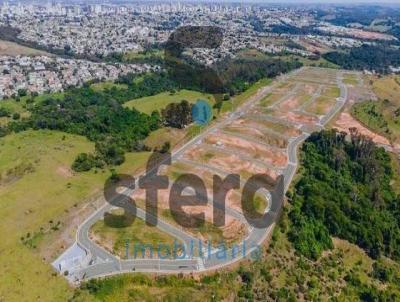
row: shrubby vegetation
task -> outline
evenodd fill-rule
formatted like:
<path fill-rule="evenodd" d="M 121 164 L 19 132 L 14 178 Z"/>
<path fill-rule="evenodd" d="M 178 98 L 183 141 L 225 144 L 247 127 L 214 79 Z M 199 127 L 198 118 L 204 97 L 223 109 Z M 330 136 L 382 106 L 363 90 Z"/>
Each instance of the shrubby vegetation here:
<path fill-rule="evenodd" d="M 389 101 L 383 101 L 384 103 L 373 101 L 366 101 L 364 102 L 355 104 L 352 108 L 352 115 L 356 117 L 360 121 L 375 132 L 385 135 L 390 135 L 391 131 L 385 117 L 382 113 L 382 106 Z"/>
<path fill-rule="evenodd" d="M 302 160 L 303 168 L 301 178 L 296 185 L 291 201 L 293 206 L 289 215 L 291 222 L 290 238 L 298 252 L 312 259 L 316 259 L 320 256 L 322 251 L 332 247 L 330 236 L 336 236 L 356 244 L 366 251 L 373 258 L 378 258 L 381 254 L 400 261 L 400 197 L 396 196 L 390 184 L 393 175 L 390 158 L 383 148 L 378 148 L 368 139 L 360 135 L 352 128 L 351 135 L 351 140 L 347 142 L 345 133 L 339 133 L 334 130 L 312 134 L 302 147 Z"/>
<path fill-rule="evenodd" d="M 388 73 L 390 70 L 389 66 L 400 67 L 400 54 L 399 50 L 383 44 L 379 45 L 367 45 L 365 44 L 360 47 L 351 48 L 349 51 L 343 52 L 336 51 L 327 53 L 323 55 L 323 58 L 340 66 L 345 69 L 368 70 L 374 70 L 380 73 Z"/>

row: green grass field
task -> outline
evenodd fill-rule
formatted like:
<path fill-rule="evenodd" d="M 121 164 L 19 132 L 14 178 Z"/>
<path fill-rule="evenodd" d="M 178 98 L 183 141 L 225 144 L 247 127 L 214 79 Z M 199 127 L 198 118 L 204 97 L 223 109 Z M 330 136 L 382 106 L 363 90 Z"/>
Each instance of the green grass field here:
<path fill-rule="evenodd" d="M 261 88 L 265 86 L 267 86 L 271 84 L 272 80 L 268 78 L 264 78 L 250 86 L 246 91 L 240 94 L 233 97 L 228 101 L 224 101 L 221 110 L 222 114 L 223 113 L 235 110 L 237 108 L 243 104 Z"/>
<path fill-rule="evenodd" d="M 177 103 L 182 100 L 186 100 L 191 103 L 195 103 L 199 99 L 203 99 L 209 102 L 211 106 L 214 104 L 214 99 L 212 95 L 208 94 L 201 93 L 196 91 L 185 90 L 181 90 L 174 93 L 168 92 L 161 93 L 153 96 L 136 99 L 127 102 L 123 105 L 129 108 L 134 108 L 142 112 L 149 114 L 155 110 L 160 110 L 164 108 L 171 103 Z"/>
<path fill-rule="evenodd" d="M 344 77 L 343 82 L 346 84 L 355 86 L 358 85 L 359 82 L 356 75 L 352 74 L 345 74 Z"/>
<path fill-rule="evenodd" d="M 352 115 L 364 125 L 373 131 L 386 137 L 393 143 L 400 143 L 400 116 L 399 112 L 400 104 L 400 91 L 399 76 L 386 76 L 388 77 L 376 78 L 371 78 L 371 87 L 379 99 L 378 101 L 371 101 L 367 100 L 363 103 L 355 104 L 352 109 Z"/>
<path fill-rule="evenodd" d="M 96 91 L 102 91 L 106 89 L 110 89 L 114 87 L 118 89 L 127 89 L 127 85 L 125 84 L 117 84 L 111 81 L 104 81 L 106 82 L 102 82 L 96 83 L 91 85 L 91 88 Z"/>
<path fill-rule="evenodd" d="M 129 62 L 129 61 L 140 60 L 155 58 L 160 58 L 161 60 L 164 56 L 164 51 L 162 50 L 155 50 L 151 51 L 141 52 L 134 51 L 130 51 L 126 52 L 123 56 L 123 60 Z"/>
<path fill-rule="evenodd" d="M 110 171 L 91 172 L 75 174 L 69 169 L 76 155 L 81 152 L 90 152 L 94 150 L 94 144 L 82 137 L 53 131 L 27 131 L 16 134 L 10 135 L 0 139 L 0 172 L 1 176 L 0 189 L 0 235 L 2 239 L 0 243 L 0 268 L 3 273 L 0 276 L 0 297 L 5 301 L 65 301 L 72 293 L 71 289 L 63 278 L 55 275 L 49 264 L 50 259 L 42 260 L 39 250 L 52 242 L 56 234 L 48 233 L 42 234 L 42 230 L 48 229 L 49 221 L 60 221 L 62 226 L 66 211 L 83 202 L 89 197 L 101 191 L 105 181 L 111 175 Z M 126 155 L 126 162 L 116 170 L 124 173 L 134 172 L 143 167 L 150 153 L 136 153 Z M 32 240 L 29 246 L 23 244 L 21 237 Z M 49 289 L 44 292 L 43 283 Z"/>
<path fill-rule="evenodd" d="M 95 225 L 93 225 L 90 231 L 96 240 L 103 246 L 110 249 L 115 254 L 122 258 L 126 258 L 126 241 L 128 241 L 130 245 L 130 254 L 132 257 L 136 245 L 151 245 L 153 248 L 153 257 L 158 258 L 157 249 L 160 245 L 169 247 L 172 253 L 175 239 L 179 245 L 179 241 L 170 235 L 161 231 L 156 227 L 147 226 L 143 220 L 136 218 L 131 225 L 124 223 L 124 219 L 120 219 L 121 215 L 126 218 L 122 210 L 116 210 L 111 213 L 119 216 L 111 216 L 105 224 L 105 220 L 98 221 Z M 165 256 L 166 251 L 163 247 L 160 251 L 162 257 Z M 138 257 L 144 256 L 139 252 Z M 147 256 L 151 256 L 149 253 Z"/>

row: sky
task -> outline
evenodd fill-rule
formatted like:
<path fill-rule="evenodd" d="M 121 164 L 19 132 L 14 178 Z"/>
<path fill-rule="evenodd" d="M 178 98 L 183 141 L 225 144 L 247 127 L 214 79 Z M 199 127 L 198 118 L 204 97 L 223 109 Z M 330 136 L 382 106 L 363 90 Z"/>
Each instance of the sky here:
<path fill-rule="evenodd" d="M 199 2 L 203 2 L 213 3 L 211 2 L 220 3 L 230 3 L 228 2 L 235 3 L 277 3 L 275 4 L 284 3 L 290 3 L 294 4 L 305 3 L 312 3 L 335 4 L 350 4 L 348 5 L 364 3 L 369 4 L 375 4 L 379 5 L 386 4 L 400 4 L 400 0 L 200 0 Z M 139 1 L 146 1 L 167 2 L 197 2 L 194 0 L 139 0 Z M 138 1 L 138 0 L 133 0 L 134 1 Z"/>

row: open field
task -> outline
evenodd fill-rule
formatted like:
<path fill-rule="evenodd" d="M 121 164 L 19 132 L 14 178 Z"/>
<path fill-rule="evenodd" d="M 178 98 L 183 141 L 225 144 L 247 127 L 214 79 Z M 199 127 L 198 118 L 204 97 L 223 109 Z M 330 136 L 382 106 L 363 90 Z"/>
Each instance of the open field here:
<path fill-rule="evenodd" d="M 348 85 L 352 85 L 354 86 L 358 85 L 359 82 L 357 76 L 354 74 L 344 74 L 344 77 L 343 82 Z"/>
<path fill-rule="evenodd" d="M 23 46 L 16 43 L 3 40 L 0 40 L 0 55 L 13 56 L 23 55 L 26 56 L 39 56 L 43 55 L 50 56 L 54 56 L 44 51 L 39 50 Z"/>
<path fill-rule="evenodd" d="M 72 294 L 65 280 L 54 273 L 48 263 L 69 245 L 75 237 L 76 227 L 87 216 L 77 217 L 73 214 L 86 204 L 87 209 L 84 215 L 91 209 L 87 201 L 88 197 L 101 192 L 105 181 L 111 175 L 109 171 L 95 171 L 76 174 L 69 169 L 77 153 L 90 152 L 94 149 L 94 144 L 82 137 L 53 131 L 27 131 L 17 134 L 9 135 L 0 139 L 0 170 L 1 174 L 0 189 L 0 218 L 2 222 L 0 228 L 1 248 L 4 252 L 0 253 L 0 268 L 4 273 L 0 275 L 0 297 L 7 297 L 5 301 L 20 301 L 23 295 L 27 301 L 33 301 L 40 297 L 40 301 L 66 300 Z M 117 170 L 123 173 L 134 172 L 142 168 L 148 157 L 148 153 L 127 154 L 127 161 Z M 43 291 L 43 284 L 47 285 L 51 290 Z M 19 282 L 15 283 L 17 277 Z"/>
<path fill-rule="evenodd" d="M 105 216 L 103 220 L 98 221 L 90 230 L 90 238 L 107 250 L 123 259 L 126 259 L 126 242 L 129 241 L 129 255 L 133 255 L 135 245 L 139 245 L 152 246 L 154 249 L 154 254 L 150 255 L 148 250 L 146 250 L 146 257 L 152 256 L 158 258 L 157 249 L 159 245 L 166 245 L 172 249 L 175 241 L 179 244 L 182 244 L 179 240 L 164 232 L 160 231 L 157 227 L 147 226 L 145 222 L 138 218 L 127 217 L 122 210 L 114 210 L 111 214 L 118 216 Z M 131 219 L 135 220 L 130 224 Z M 139 251 L 139 257 L 142 257 Z M 122 220 L 120 216 L 124 217 Z"/>
<path fill-rule="evenodd" d="M 161 93 L 153 96 L 136 99 L 127 102 L 123 105 L 129 108 L 134 108 L 142 112 L 149 114 L 155 110 L 160 110 L 165 108 L 168 104 L 173 103 L 177 103 L 183 100 L 186 100 L 191 103 L 195 103 L 199 99 L 203 99 L 209 102 L 211 106 L 215 103 L 212 95 L 208 94 L 201 93 L 196 91 L 185 90 L 181 90 L 175 93 L 167 92 Z"/>
<path fill-rule="evenodd" d="M 308 115 L 304 113 L 294 112 L 288 112 L 276 110 L 275 110 L 271 112 L 272 116 L 283 119 L 295 124 L 300 124 L 315 125 L 318 121 L 318 119 L 314 116 Z"/>
<path fill-rule="evenodd" d="M 206 138 L 205 142 L 217 147 L 240 152 L 256 159 L 262 159 L 271 156 L 271 152 L 277 153 L 277 157 L 284 151 L 279 152 L 276 148 L 271 148 L 265 145 L 266 144 L 280 148 L 285 148 L 287 145 L 287 140 L 269 133 L 265 133 L 261 130 L 250 128 L 244 128 L 229 126 L 227 126 L 222 133 L 213 134 Z M 250 141 L 238 136 L 230 135 L 230 134 L 238 133 L 247 137 L 259 140 L 260 144 L 254 141 Z"/>
<path fill-rule="evenodd" d="M 121 89 L 127 89 L 127 85 L 125 84 L 118 84 L 111 81 L 104 81 L 106 82 L 102 82 L 96 83 L 91 85 L 91 88 L 96 91 L 102 91 L 106 89 L 110 89 L 114 88 Z"/>
<path fill-rule="evenodd" d="M 211 151 L 205 146 L 201 145 L 189 150 L 185 153 L 184 158 L 194 161 L 199 161 L 212 166 L 217 167 L 229 173 L 235 173 L 240 175 L 243 180 L 247 180 L 251 176 L 255 174 L 265 174 L 270 175 L 274 180 L 278 176 L 276 172 L 265 167 L 261 167 L 260 165 L 250 161 L 244 160 L 238 155 L 233 153 L 231 154 L 227 154 L 224 152 L 220 152 L 216 150 Z M 268 159 L 272 163 L 279 165 L 284 161 L 284 157 L 280 158 L 275 158 Z"/>
<path fill-rule="evenodd" d="M 260 88 L 270 85 L 272 81 L 271 79 L 265 78 L 255 83 L 251 86 L 244 92 L 240 94 L 235 96 L 228 101 L 224 101 L 221 110 L 222 113 L 230 111 L 232 111 L 232 109 L 236 108 L 243 104 L 250 98 L 255 95 Z"/>
<path fill-rule="evenodd" d="M 259 142 L 265 144 L 279 148 L 286 148 L 288 144 L 287 139 L 271 131 L 264 129 L 260 128 L 240 127 L 231 126 L 227 126 L 223 130 L 229 134 L 237 134 L 241 136 L 244 135 L 251 139 L 259 139 Z"/>
<path fill-rule="evenodd" d="M 152 132 L 144 141 L 145 145 L 153 149 L 156 148 L 160 149 L 164 144 L 165 143 L 169 142 L 171 146 L 171 150 L 172 149 L 179 143 L 183 141 L 188 134 L 187 133 L 187 129 L 180 129 L 165 127 Z"/>
<path fill-rule="evenodd" d="M 276 132 L 286 136 L 296 136 L 300 135 L 300 131 L 299 130 L 284 124 L 284 122 L 281 123 L 268 121 L 268 120 L 255 116 L 245 116 L 241 119 L 238 119 L 231 125 L 236 127 L 245 126 L 257 128 L 265 128 L 270 129 Z"/>
<path fill-rule="evenodd" d="M 295 76 L 290 79 L 300 82 L 312 83 L 316 84 L 335 85 L 336 85 L 337 81 L 336 76 L 336 70 L 332 69 L 323 69 L 316 68 L 312 69 L 306 69 L 299 73 Z"/>
<path fill-rule="evenodd" d="M 321 96 L 308 106 L 306 108 L 306 112 L 307 112 L 318 115 L 324 115 L 328 113 L 336 103 L 336 100 L 328 97 L 322 96 Z"/>
<path fill-rule="evenodd" d="M 400 145 L 400 118 L 399 114 L 400 102 L 400 82 L 398 76 L 385 76 L 387 77 L 377 78 L 374 77 L 370 78 L 370 87 L 376 95 L 379 101 L 363 100 L 365 101 L 354 105 L 351 112 L 354 117 L 366 127 L 370 129 L 374 132 L 387 138 L 392 143 L 396 145 Z"/>

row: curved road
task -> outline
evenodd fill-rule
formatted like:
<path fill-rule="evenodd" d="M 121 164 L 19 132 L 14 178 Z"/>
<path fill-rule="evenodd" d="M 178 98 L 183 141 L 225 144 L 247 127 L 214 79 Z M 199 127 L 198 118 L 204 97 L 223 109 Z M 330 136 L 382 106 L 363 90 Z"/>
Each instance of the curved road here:
<path fill-rule="evenodd" d="M 76 241 L 80 247 L 86 251 L 89 262 L 82 265 L 81 269 L 76 270 L 73 274 L 74 280 L 77 281 L 127 272 L 137 271 L 144 272 L 172 273 L 199 272 L 209 270 L 214 270 L 245 258 L 252 257 L 262 243 L 271 233 L 275 221 L 282 207 L 273 204 L 267 213 L 270 222 L 269 226 L 258 228 L 253 227 L 245 239 L 233 248 L 227 248 L 225 258 L 220 250 L 204 246 L 202 252 L 204 253 L 202 257 L 186 257 L 182 254 L 182 259 L 140 259 L 122 260 L 112 255 L 89 239 L 89 230 L 96 221 L 103 218 L 104 214 L 114 207 L 107 203 L 84 221 L 78 229 Z M 238 118 L 251 109 L 253 105 L 264 97 L 283 80 L 287 79 L 289 75 L 279 77 L 281 78 L 273 85 L 263 88 L 237 111 L 229 115 L 229 117 L 211 127 L 183 146 L 172 155 L 172 162 L 177 161 L 186 150 L 203 140 L 207 135 L 232 123 L 234 119 Z M 297 150 L 301 143 L 310 135 L 304 131 L 299 137 L 290 139 L 287 149 L 288 159 L 288 164 L 283 171 L 282 191 L 286 192 L 295 174 L 298 165 Z M 192 243 L 198 244 L 199 240 L 179 228 L 158 219 L 157 227 L 180 240 L 185 245 L 184 250 L 188 251 Z M 341 95 L 336 104 L 329 113 L 320 120 L 319 126 L 324 126 L 344 105 L 347 99 L 347 88 L 342 82 L 342 76 L 337 75 L 337 81 L 341 91 Z M 136 214 L 139 219 L 145 219 L 146 212 L 136 207 Z M 132 193 L 133 189 L 125 189 L 123 194 L 129 197 Z M 291 73 L 292 75 L 301 71 L 301 69 Z M 289 121 L 282 121 L 290 125 Z"/>

